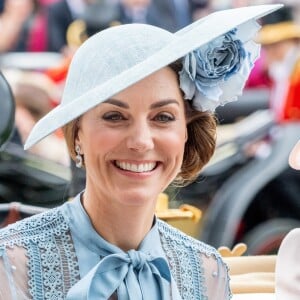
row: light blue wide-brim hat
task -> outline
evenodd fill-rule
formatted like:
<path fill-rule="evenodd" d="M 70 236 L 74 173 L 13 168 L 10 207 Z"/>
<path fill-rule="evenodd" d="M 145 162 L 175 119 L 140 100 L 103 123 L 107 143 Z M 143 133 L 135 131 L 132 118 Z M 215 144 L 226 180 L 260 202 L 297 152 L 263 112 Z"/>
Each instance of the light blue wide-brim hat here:
<path fill-rule="evenodd" d="M 154 26 L 142 24 L 130 24 L 113 27 L 102 31 L 94 35 L 82 44 L 73 57 L 68 73 L 61 103 L 35 124 L 23 148 L 27 149 L 51 133 L 123 90 L 158 70 L 183 57 L 193 50 L 206 44 L 225 33 L 242 25 L 250 20 L 255 20 L 282 7 L 282 5 L 278 5 L 263 5 L 224 10 L 215 12 L 197 21 L 175 33 L 171 33 L 163 29 Z"/>

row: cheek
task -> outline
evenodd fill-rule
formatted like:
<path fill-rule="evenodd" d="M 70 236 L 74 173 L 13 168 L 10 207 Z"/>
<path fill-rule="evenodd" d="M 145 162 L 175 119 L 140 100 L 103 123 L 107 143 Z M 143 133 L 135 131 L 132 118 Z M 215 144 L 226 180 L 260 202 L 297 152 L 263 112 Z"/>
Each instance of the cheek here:
<path fill-rule="evenodd" d="M 101 129 L 90 131 L 88 135 L 84 137 L 83 142 L 84 143 L 82 143 L 84 147 L 83 149 L 86 156 L 91 156 L 90 159 L 95 160 L 93 159 L 98 159 L 98 156 L 104 156 L 117 146 L 120 142 L 122 137 L 118 132 L 114 131 L 110 131 L 109 129 L 105 128 L 106 129 L 102 128 Z"/>
<path fill-rule="evenodd" d="M 161 141 L 164 145 L 164 149 L 167 149 L 164 151 L 166 151 L 176 159 L 180 158 L 181 159 L 183 155 L 185 146 L 186 136 L 185 131 L 181 130 L 177 132 L 168 132 L 164 135 L 161 136 Z"/>

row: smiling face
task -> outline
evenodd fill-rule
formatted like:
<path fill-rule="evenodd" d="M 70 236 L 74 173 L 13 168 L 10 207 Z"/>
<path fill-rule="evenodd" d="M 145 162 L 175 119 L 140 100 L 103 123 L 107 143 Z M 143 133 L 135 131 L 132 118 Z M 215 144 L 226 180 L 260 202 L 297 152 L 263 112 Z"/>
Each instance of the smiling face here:
<path fill-rule="evenodd" d="M 186 137 L 186 122 L 183 98 L 179 87 L 176 72 L 166 67 L 123 91 L 86 113 L 80 118 L 78 134 L 75 143 L 80 145 L 87 174 L 87 180 L 86 191 L 102 200 L 106 199 L 113 200 L 126 205 L 142 205 L 150 202 L 154 205 L 157 195 L 166 188 L 179 172 L 182 162 Z"/>

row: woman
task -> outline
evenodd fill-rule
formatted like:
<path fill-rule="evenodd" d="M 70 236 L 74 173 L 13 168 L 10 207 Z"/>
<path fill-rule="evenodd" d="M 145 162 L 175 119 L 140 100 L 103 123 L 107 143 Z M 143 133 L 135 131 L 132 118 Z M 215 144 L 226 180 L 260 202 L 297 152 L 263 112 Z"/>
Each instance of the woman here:
<path fill-rule="evenodd" d="M 300 25 L 295 21 L 294 16 L 295 7 L 291 6 L 286 6 L 271 15 L 269 15 L 262 19 L 263 25 L 258 36 L 258 41 L 262 46 L 265 54 L 264 63 L 271 85 L 270 86 L 271 90 L 270 105 L 278 122 L 285 122 L 291 120 L 298 120 L 300 115 L 300 104 L 298 98 L 300 83 L 299 55 L 300 47 Z"/>
<path fill-rule="evenodd" d="M 275 276 L 275 287 L 276 299 L 281 300 L 287 299 L 292 300 L 299 299 L 300 292 L 299 283 L 300 276 L 299 259 L 300 233 L 300 228 L 294 228 L 285 236 L 279 248 L 277 257 L 276 261 Z M 289 156 L 289 163 L 290 167 L 296 170 L 300 170 L 300 144 L 299 140 L 292 150 Z"/>
<path fill-rule="evenodd" d="M 216 123 L 212 112 L 216 106 L 230 101 L 240 93 L 258 54 L 259 47 L 251 41 L 258 28 L 255 19 L 278 8 L 278 5 L 244 8 L 216 13 L 187 27 L 175 34 L 150 25 L 134 24 L 118 26 L 102 31 L 88 39 L 77 51 L 71 63 L 61 104 L 37 123 L 29 136 L 25 148 L 29 147 L 58 128 L 63 127 L 70 153 L 79 167 L 86 168 L 86 188 L 74 200 L 43 214 L 35 216 L 2 230 L 0 234 L 0 292 L 3 299 L 191 299 L 227 299 L 231 297 L 227 268 L 215 249 L 182 233 L 156 218 L 154 213 L 157 196 L 173 181 L 185 183 L 194 178 L 214 152 Z M 211 27 L 217 20 L 221 22 L 222 28 Z"/>

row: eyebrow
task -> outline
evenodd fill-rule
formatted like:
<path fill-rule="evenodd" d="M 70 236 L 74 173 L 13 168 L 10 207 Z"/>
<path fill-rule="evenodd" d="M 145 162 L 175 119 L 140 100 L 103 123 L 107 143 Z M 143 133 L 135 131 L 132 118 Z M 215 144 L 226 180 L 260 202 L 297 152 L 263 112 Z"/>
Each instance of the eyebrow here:
<path fill-rule="evenodd" d="M 165 99 L 167 100 L 162 100 L 154 103 L 150 105 L 150 107 L 151 109 L 156 108 L 162 107 L 167 105 L 170 104 L 177 104 L 179 107 L 179 102 L 177 100 L 173 99 Z"/>
<path fill-rule="evenodd" d="M 111 98 L 105 101 L 104 102 L 104 103 L 108 103 L 119 107 L 129 109 L 129 105 L 126 103 L 116 99 Z"/>
<path fill-rule="evenodd" d="M 171 104 L 175 104 L 179 105 L 179 103 L 177 100 L 173 99 L 165 99 L 167 100 L 162 100 L 154 103 L 150 105 L 150 109 L 151 109 L 162 107 Z M 108 103 L 119 107 L 129 109 L 129 105 L 126 103 L 122 101 L 113 98 L 107 99 L 109 100 L 104 101 L 104 103 Z"/>

